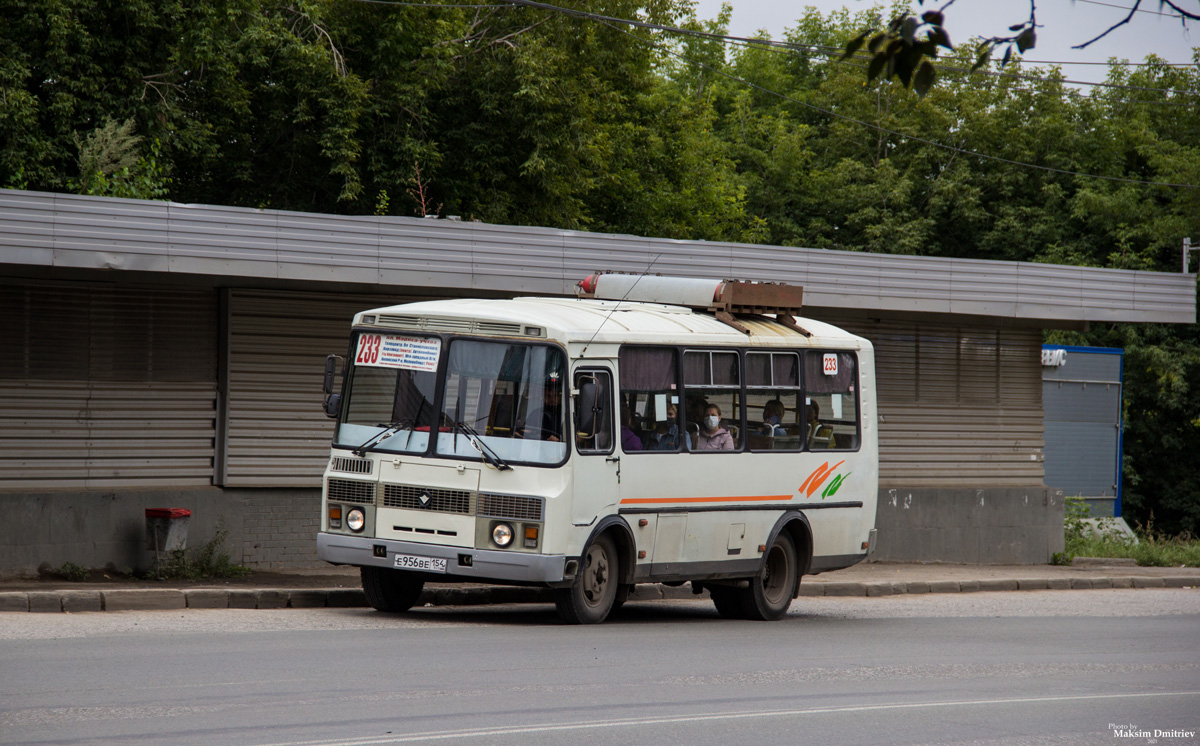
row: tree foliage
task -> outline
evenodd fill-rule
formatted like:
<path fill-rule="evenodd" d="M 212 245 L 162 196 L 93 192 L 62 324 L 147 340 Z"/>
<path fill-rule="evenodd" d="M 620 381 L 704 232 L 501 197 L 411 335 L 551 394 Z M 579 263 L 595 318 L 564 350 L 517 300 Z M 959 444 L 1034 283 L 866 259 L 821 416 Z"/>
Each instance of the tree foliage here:
<path fill-rule="evenodd" d="M 892 41 L 879 39 L 873 58 L 838 61 L 817 50 L 875 42 L 862 28 L 890 28 L 880 10 L 822 15 L 809 8 L 786 34 L 793 48 L 742 47 L 731 52 L 716 39 L 601 23 L 527 7 L 418 7 L 329 0 L 3 0 L 0 4 L 0 186 L 351 214 L 452 214 L 498 223 L 879 252 L 1178 272 L 1181 238 L 1200 240 L 1200 189 L 1172 185 L 1200 185 L 1200 65 L 1174 68 L 1152 57 L 1144 67 L 1110 66 L 1107 87 L 1087 94 L 1065 84 L 1058 70 L 1008 66 L 1019 78 L 971 72 L 977 56 L 942 44 L 945 18 L 927 13 L 892 30 L 941 53 L 937 86 L 921 84 L 921 62 L 875 61 Z M 1164 530 L 1200 530 L 1200 489 L 1190 455 L 1200 452 L 1200 336 L 1195 327 L 1101 325 L 1068 341 L 1126 348 L 1127 506 L 1137 520 L 1154 516 Z M 587 11 L 721 33 L 729 16 L 697 20 L 687 0 L 605 0 L 578 6 Z"/>

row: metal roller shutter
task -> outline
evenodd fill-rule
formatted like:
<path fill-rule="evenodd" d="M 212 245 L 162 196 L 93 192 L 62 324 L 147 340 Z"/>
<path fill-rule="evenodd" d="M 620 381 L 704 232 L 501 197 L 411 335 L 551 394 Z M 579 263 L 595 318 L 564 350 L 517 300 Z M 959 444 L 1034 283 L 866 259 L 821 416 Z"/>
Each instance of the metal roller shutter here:
<path fill-rule="evenodd" d="M 875 346 L 880 415 L 880 485 L 918 485 L 938 487 L 982 487 L 1041 484 L 1043 474 L 1043 436 L 1040 371 L 1040 332 L 1035 329 L 1010 329 L 916 322 L 851 322 L 841 322 L 843 328 L 870 339 Z"/>
<path fill-rule="evenodd" d="M 211 485 L 213 476 L 216 382 L 216 298 L 212 290 L 147 288 L 88 283 L 7 282 L 0 286 L 0 429 L 0 488 L 54 488 L 177 487 Z"/>
<path fill-rule="evenodd" d="M 365 309 L 415 300 L 411 298 L 233 289 L 230 298 L 230 335 L 226 473 L 224 479 L 225 486 L 294 487 L 317 487 L 328 457 L 333 424 L 322 412 L 322 373 L 325 355 L 332 353 L 344 355 L 348 347 L 350 326 L 354 314 Z"/>

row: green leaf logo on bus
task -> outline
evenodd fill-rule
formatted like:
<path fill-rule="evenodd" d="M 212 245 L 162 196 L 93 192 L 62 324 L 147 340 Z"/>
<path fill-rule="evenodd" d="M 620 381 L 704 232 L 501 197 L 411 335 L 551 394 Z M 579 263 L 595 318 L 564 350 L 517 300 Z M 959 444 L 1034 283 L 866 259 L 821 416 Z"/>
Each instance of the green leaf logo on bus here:
<path fill-rule="evenodd" d="M 844 462 L 844 459 L 831 467 L 827 461 L 812 472 L 801 486 L 798 491 L 807 497 L 811 497 Z M 821 493 L 821 500 L 834 496 L 845 480 L 849 477 L 850 473 L 834 477 Z"/>

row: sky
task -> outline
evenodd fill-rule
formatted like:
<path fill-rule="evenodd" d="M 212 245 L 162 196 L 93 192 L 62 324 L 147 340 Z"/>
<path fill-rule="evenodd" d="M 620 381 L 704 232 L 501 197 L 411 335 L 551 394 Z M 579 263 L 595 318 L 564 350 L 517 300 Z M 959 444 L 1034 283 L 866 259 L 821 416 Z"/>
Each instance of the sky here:
<path fill-rule="evenodd" d="M 1104 62 L 1113 56 L 1140 63 L 1151 52 L 1173 63 L 1192 63 L 1192 47 L 1200 47 L 1200 22 L 1191 21 L 1185 29 L 1177 17 L 1165 17 L 1162 13 L 1174 13 L 1168 8 L 1160 8 L 1158 0 L 1143 0 L 1135 19 L 1083 50 L 1075 50 L 1070 47 L 1086 42 L 1126 16 L 1134 0 L 1037 0 L 1038 39 L 1036 47 L 1025 54 L 1028 62 Z M 802 15 L 805 6 L 814 6 L 824 13 L 845 6 L 853 13 L 869 9 L 875 0 L 729 0 L 733 10 L 729 33 L 738 36 L 749 36 L 764 28 L 775 40 Z M 1029 6 L 1027 2 L 987 0 L 957 0 L 945 10 L 946 26 L 954 43 L 959 46 L 974 36 L 1009 36 L 1008 27 L 1028 19 Z M 1065 78 L 1087 81 L 1104 81 L 1106 67 L 1096 65 L 1062 64 Z M 722 0 L 697 0 L 697 17 L 711 19 L 719 12 Z M 940 8 L 947 3 L 927 0 L 923 7 L 913 3 L 919 9 Z M 1200 9 L 1196 0 L 1184 0 L 1183 7 Z"/>

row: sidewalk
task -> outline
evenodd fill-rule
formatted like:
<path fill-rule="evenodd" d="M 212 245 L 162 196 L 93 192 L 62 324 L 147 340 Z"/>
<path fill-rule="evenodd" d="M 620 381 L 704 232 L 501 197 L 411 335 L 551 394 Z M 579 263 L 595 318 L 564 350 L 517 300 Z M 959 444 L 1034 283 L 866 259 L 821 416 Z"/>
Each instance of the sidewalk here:
<path fill-rule="evenodd" d="M 63 612 L 232 608 L 263 609 L 367 606 L 355 568 L 331 567 L 280 572 L 256 572 L 243 578 L 199 582 L 110 579 L 79 583 L 39 579 L 0 580 L 0 611 Z M 879 596 L 912 593 L 947 593 L 1125 588 L 1200 588 L 1200 568 L 1158 568 L 1119 564 L 1095 564 L 1012 566 L 890 563 L 864 563 L 842 570 L 803 578 L 800 596 Z M 540 588 L 429 583 L 418 605 L 445 606 L 552 602 L 549 590 Z M 688 583 L 678 587 L 650 584 L 637 586 L 629 601 L 660 599 L 705 599 L 708 595 L 694 596 Z"/>

